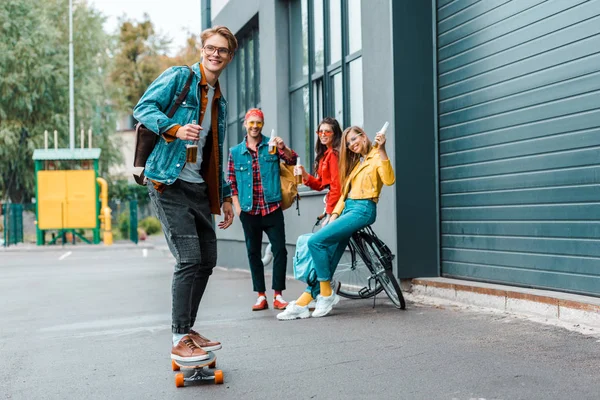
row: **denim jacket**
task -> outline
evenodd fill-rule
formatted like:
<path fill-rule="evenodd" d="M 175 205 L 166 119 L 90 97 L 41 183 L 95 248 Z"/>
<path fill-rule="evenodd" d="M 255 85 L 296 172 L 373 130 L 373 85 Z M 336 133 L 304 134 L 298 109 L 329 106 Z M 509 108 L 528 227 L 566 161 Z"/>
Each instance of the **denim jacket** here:
<path fill-rule="evenodd" d="M 180 105 L 172 118 L 168 118 L 166 114 L 184 87 L 189 74 L 189 69 L 185 66 L 171 67 L 161 74 L 148 88 L 134 109 L 133 115 L 135 119 L 142 123 L 149 129 L 159 135 L 160 139 L 146 162 L 145 175 L 150 180 L 168 185 L 173 184 L 178 177 L 185 164 L 186 150 L 186 142 L 179 139 L 167 140 L 163 134 L 177 125 L 185 125 L 190 123 L 194 120 L 199 121 L 201 84 L 206 82 L 202 75 L 200 63 L 196 63 L 191 67 L 194 74 L 187 97 Z M 209 198 L 211 205 L 211 212 L 218 214 L 224 198 L 232 196 L 230 186 L 224 179 L 222 159 L 223 151 L 223 144 L 226 132 L 227 103 L 223 96 L 215 97 L 216 106 L 212 108 L 212 113 L 217 112 L 216 126 L 218 134 L 211 131 L 213 138 L 218 138 L 218 144 L 213 144 L 214 151 L 208 151 L 210 158 L 209 162 L 214 163 L 214 176 L 202 176 L 209 187 Z"/>
<path fill-rule="evenodd" d="M 230 149 L 230 154 L 235 172 L 235 179 L 241 210 L 247 212 L 253 208 L 253 183 L 252 156 L 247 147 L 247 142 L 245 140 Z M 269 203 L 281 201 L 282 197 L 281 190 L 279 158 L 279 154 L 269 154 L 268 149 L 268 143 L 269 139 L 263 135 L 262 142 L 257 146 L 258 154 L 258 158 L 261 181 L 264 191 L 265 202 Z"/>

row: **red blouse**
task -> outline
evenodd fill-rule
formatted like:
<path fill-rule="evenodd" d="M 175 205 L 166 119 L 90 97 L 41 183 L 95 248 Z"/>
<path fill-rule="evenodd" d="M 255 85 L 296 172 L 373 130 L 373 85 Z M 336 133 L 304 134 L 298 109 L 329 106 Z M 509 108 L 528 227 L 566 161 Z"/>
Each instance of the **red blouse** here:
<path fill-rule="evenodd" d="M 318 165 L 316 177 L 309 174 L 307 179 L 303 180 L 303 183 L 312 189 L 318 191 L 324 190 L 326 186 L 329 186 L 329 191 L 326 202 L 326 213 L 331 214 L 341 195 L 341 186 L 338 167 L 338 154 L 330 148 L 325 152 Z"/>

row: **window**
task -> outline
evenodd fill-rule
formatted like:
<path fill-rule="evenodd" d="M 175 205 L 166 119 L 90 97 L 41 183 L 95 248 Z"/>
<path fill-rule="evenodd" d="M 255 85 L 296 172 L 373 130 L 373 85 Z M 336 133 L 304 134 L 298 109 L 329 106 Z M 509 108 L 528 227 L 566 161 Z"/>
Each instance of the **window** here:
<path fill-rule="evenodd" d="M 302 164 L 312 169 L 314 156 L 315 131 L 322 117 L 333 116 L 338 120 L 342 128 L 352 125 L 363 125 L 362 57 L 361 0 L 291 0 L 289 4 L 290 36 L 289 48 L 290 70 L 290 111 L 292 146 L 300 154 Z"/>
<path fill-rule="evenodd" d="M 232 146 L 240 142 L 245 137 L 245 131 L 243 127 L 243 120 L 246 112 L 249 108 L 260 107 L 260 80 L 259 61 L 258 21 L 256 17 L 249 22 L 248 26 L 243 29 L 236 36 L 238 40 L 238 49 L 230 66 L 226 69 L 227 79 L 228 120 L 228 127 L 229 145 Z"/>

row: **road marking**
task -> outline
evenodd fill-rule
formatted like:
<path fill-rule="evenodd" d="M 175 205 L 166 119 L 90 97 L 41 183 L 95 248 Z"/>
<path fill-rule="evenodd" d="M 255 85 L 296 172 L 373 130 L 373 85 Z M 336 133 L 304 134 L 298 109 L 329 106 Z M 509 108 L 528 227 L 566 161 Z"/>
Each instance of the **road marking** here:
<path fill-rule="evenodd" d="M 142 251 L 144 259 L 146 257 L 147 257 L 148 254 L 148 250 L 147 249 L 143 249 Z"/>
<path fill-rule="evenodd" d="M 68 257 L 72 254 L 72 251 L 69 251 L 67 252 L 58 258 L 58 260 L 62 260 Z"/>

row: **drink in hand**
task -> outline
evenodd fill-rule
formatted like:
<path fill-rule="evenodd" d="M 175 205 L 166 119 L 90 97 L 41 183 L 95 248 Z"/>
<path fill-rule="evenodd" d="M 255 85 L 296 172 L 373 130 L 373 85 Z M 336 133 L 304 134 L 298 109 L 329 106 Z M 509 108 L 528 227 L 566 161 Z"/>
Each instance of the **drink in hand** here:
<path fill-rule="evenodd" d="M 389 126 L 389 122 L 386 121 L 385 123 L 379 132 L 383 133 L 384 134 L 386 133 L 387 129 Z M 373 146 L 374 148 L 378 148 L 379 147 L 379 143 L 375 142 Z"/>
<path fill-rule="evenodd" d="M 198 145 L 196 144 L 189 144 L 187 145 L 186 146 L 186 162 L 191 163 L 197 163 Z"/>
<path fill-rule="evenodd" d="M 277 150 L 277 147 L 275 143 L 275 133 L 274 129 L 272 129 L 271 136 L 269 142 L 269 146 L 268 150 L 269 154 L 276 154 Z"/>
<path fill-rule="evenodd" d="M 295 168 L 294 169 L 294 173 L 296 177 L 296 183 L 297 185 L 301 185 L 302 183 L 302 171 L 300 167 L 301 165 L 300 158 L 297 158 L 297 163 Z"/>
<path fill-rule="evenodd" d="M 197 161 L 198 147 L 197 141 L 193 141 L 192 144 L 187 144 L 186 147 L 186 162 L 189 163 L 196 163 Z M 196 120 L 192 120 L 192 124 L 197 124 Z"/>

